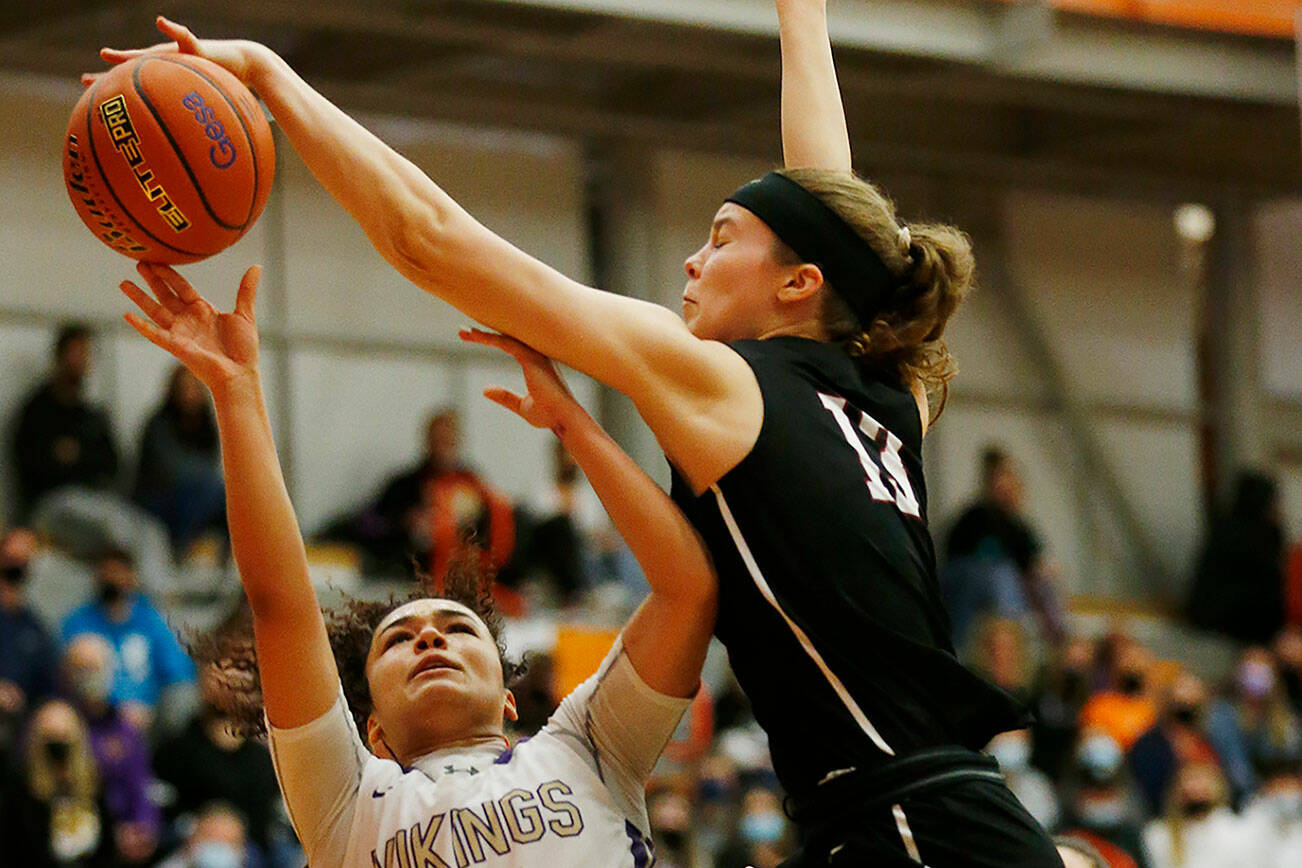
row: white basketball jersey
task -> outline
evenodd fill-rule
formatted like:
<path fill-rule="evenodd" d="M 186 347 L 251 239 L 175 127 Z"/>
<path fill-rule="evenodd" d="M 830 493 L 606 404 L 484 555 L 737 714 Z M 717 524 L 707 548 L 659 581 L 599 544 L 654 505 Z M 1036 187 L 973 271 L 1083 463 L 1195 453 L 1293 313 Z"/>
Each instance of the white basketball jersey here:
<path fill-rule="evenodd" d="M 598 671 L 567 697 L 546 725 L 534 736 L 505 751 L 495 747 L 438 751 L 419 758 L 409 769 L 373 756 L 362 744 L 342 695 L 327 715 L 296 729 L 271 729 L 272 756 L 292 822 L 313 868 L 424 868 L 606 866 L 613 868 L 646 868 L 654 863 L 644 796 L 646 780 L 690 701 L 661 695 L 641 681 L 618 641 Z"/>

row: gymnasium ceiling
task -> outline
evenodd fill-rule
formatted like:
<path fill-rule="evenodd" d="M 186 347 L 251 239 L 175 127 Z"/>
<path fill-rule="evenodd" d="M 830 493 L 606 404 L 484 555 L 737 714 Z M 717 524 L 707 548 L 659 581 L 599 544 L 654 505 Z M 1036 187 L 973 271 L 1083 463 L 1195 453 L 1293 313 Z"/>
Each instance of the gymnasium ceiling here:
<path fill-rule="evenodd" d="M 861 169 L 1178 195 L 1240 189 L 1253 195 L 1297 194 L 1302 180 L 1293 42 L 1284 38 L 1220 34 L 1095 18 L 1057 10 L 1043 0 L 829 0 L 842 85 Z M 153 40 L 152 15 L 162 11 L 206 35 L 244 36 L 269 43 L 325 94 L 350 109 L 574 136 L 596 144 L 639 142 L 776 157 L 779 92 L 776 22 L 771 0 L 155 0 L 39 0 L 35 2 L 0 2 L 0 70 L 71 79 L 98 64 L 96 50 L 101 44 L 130 45 Z"/>

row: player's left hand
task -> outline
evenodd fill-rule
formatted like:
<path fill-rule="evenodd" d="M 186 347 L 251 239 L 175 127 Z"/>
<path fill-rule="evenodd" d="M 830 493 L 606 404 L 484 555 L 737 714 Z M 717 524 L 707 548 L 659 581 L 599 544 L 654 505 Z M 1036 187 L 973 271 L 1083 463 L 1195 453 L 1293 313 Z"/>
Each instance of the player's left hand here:
<path fill-rule="evenodd" d="M 520 365 L 525 379 L 527 395 L 521 396 L 501 387 L 491 387 L 484 390 L 484 396 L 518 415 L 534 427 L 550 429 L 559 433 L 575 415 L 585 413 L 570 392 L 550 359 L 520 341 L 505 335 L 474 329 L 459 332 L 462 340 L 496 348 L 511 355 Z"/>
<path fill-rule="evenodd" d="M 124 317 L 142 336 L 174 356 L 215 394 L 237 380 L 256 380 L 258 373 L 258 336 L 254 311 L 260 268 L 254 265 L 243 276 L 233 313 L 222 313 L 198 293 L 185 278 L 168 266 L 140 262 L 136 269 L 154 293 L 152 297 L 131 281 L 123 281 L 119 287 L 144 315 L 129 313 Z"/>
<path fill-rule="evenodd" d="M 247 85 L 252 86 L 255 71 L 266 61 L 271 53 L 267 47 L 248 40 L 226 39 L 199 39 L 189 28 L 158 15 L 156 25 L 160 32 L 171 40 L 141 49 L 128 49 L 102 48 L 100 54 L 102 59 L 113 65 L 151 54 L 180 52 L 205 58 L 225 68 Z M 89 86 L 99 75 L 91 73 L 82 76 L 82 83 Z"/>

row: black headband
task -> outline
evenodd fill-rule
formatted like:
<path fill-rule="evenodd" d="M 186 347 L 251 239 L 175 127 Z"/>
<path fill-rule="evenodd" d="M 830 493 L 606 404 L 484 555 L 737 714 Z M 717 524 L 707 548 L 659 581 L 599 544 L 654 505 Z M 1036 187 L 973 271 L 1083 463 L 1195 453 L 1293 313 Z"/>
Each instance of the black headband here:
<path fill-rule="evenodd" d="M 861 325 L 870 324 L 899 283 L 870 245 L 831 208 L 797 182 L 777 172 L 772 172 L 741 187 L 725 200 L 747 209 L 762 221 L 804 261 L 815 264 L 822 270 L 825 279 L 852 310 Z"/>

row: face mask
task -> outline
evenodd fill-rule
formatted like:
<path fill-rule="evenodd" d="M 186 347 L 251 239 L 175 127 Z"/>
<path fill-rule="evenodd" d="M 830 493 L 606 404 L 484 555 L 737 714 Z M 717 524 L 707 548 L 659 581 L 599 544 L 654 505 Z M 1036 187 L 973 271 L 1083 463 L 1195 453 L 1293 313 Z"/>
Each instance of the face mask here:
<path fill-rule="evenodd" d="M 123 600 L 127 593 L 119 586 L 111 584 L 104 584 L 100 586 L 98 594 L 100 602 L 105 605 L 113 605 Z"/>
<path fill-rule="evenodd" d="M 743 816 L 740 825 L 740 832 L 743 839 L 750 843 L 771 843 L 777 841 L 782 835 L 785 828 L 785 822 L 783 817 L 775 812 L 763 812 Z"/>
<path fill-rule="evenodd" d="M 1090 777 L 1096 781 L 1107 781 L 1120 769 L 1123 758 L 1122 752 L 1116 742 L 1109 736 L 1100 734 L 1091 736 L 1080 745 L 1077 751 L 1077 760 Z"/>
<path fill-rule="evenodd" d="M 722 802 L 727 800 L 729 796 L 729 788 L 725 781 L 713 778 L 704 778 L 700 784 L 700 798 L 705 802 L 709 803 Z"/>
<path fill-rule="evenodd" d="M 1144 684 L 1144 678 L 1142 674 L 1134 672 L 1125 672 L 1120 675 L 1118 681 L 1120 692 L 1128 696 L 1137 696 L 1143 692 Z"/>
<path fill-rule="evenodd" d="M 66 763 L 69 758 L 72 746 L 70 742 L 59 740 L 53 740 L 45 743 L 44 747 L 48 758 L 53 764 L 60 765 Z"/>
<path fill-rule="evenodd" d="M 193 868 L 240 868 L 243 864 L 243 857 L 235 848 L 225 842 L 209 841 L 201 844 L 196 848 L 192 860 Z"/>
<path fill-rule="evenodd" d="M 70 686 L 72 690 L 83 702 L 96 703 L 103 703 L 108 699 L 113 679 L 113 674 L 109 669 L 95 670 L 79 670 L 70 676 Z"/>
<path fill-rule="evenodd" d="M 675 853 L 680 852 L 685 844 L 686 837 L 684 832 L 677 830 L 662 830 L 657 834 L 662 849 Z"/>
<path fill-rule="evenodd" d="M 1302 820 L 1302 788 L 1277 791 L 1263 796 L 1261 800 L 1270 814 L 1282 822 L 1297 821 Z"/>
<path fill-rule="evenodd" d="M 1031 752 L 1031 747 L 1028 739 L 1016 737 L 998 737 L 989 745 L 988 752 L 997 761 L 1001 769 L 1007 771 L 1017 771 L 1024 770 L 1028 765 Z"/>
<path fill-rule="evenodd" d="M 1178 705 L 1173 707 L 1171 714 L 1172 720 L 1184 726 L 1193 726 L 1197 724 L 1201 715 L 1201 711 L 1197 706 L 1183 705 Z"/>
<path fill-rule="evenodd" d="M 1204 818 L 1213 810 L 1215 806 L 1213 802 L 1209 800 L 1199 799 L 1192 799 L 1181 804 L 1180 809 L 1183 816 L 1189 819 L 1196 820 Z"/>
<path fill-rule="evenodd" d="M 1250 699 L 1261 699 L 1268 695 L 1274 687 L 1274 671 L 1267 663 L 1253 661 L 1242 664 L 1238 674 L 1238 685 L 1242 693 Z"/>

